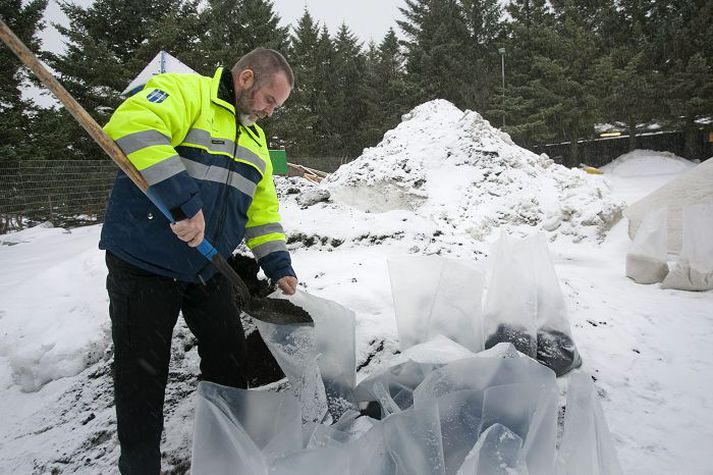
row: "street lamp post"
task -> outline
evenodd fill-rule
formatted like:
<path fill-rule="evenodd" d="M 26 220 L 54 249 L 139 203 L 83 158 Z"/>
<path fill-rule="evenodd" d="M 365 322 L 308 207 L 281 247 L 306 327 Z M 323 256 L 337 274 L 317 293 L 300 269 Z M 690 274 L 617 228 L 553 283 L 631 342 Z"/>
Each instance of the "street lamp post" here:
<path fill-rule="evenodd" d="M 505 64 L 504 59 L 505 53 L 505 49 L 506 48 L 502 47 L 497 49 L 501 57 L 501 61 L 502 83 L 502 97 L 503 119 L 503 129 L 505 126 Z"/>

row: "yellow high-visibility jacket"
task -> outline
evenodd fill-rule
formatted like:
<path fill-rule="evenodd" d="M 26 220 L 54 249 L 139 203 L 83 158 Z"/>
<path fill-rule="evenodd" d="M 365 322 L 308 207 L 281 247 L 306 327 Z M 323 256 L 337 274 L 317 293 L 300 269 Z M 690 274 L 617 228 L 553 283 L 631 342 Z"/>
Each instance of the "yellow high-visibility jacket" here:
<path fill-rule="evenodd" d="M 282 229 L 265 134 L 259 126 L 244 127 L 237 119 L 234 103 L 235 97 L 232 73 L 219 67 L 213 78 L 192 74 L 161 74 L 153 77 L 144 88 L 119 106 L 105 128 L 150 185 L 149 191 L 177 220 L 193 216 L 202 208 L 206 221 L 206 237 L 223 256 L 229 256 L 244 239 L 268 277 L 275 279 L 294 274 Z M 148 271 L 190 282 L 209 278 L 214 272 L 206 259 L 195 249 L 190 248 L 173 233 L 166 218 L 123 172 L 119 172 L 107 208 L 100 245 L 126 261 Z"/>

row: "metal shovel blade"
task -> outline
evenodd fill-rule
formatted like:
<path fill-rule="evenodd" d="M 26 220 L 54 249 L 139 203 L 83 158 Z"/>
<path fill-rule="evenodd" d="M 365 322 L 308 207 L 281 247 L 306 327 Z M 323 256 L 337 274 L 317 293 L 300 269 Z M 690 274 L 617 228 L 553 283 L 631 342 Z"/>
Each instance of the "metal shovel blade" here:
<path fill-rule="evenodd" d="M 253 296 L 244 281 L 221 255 L 217 251 L 210 261 L 232 283 L 242 310 L 255 319 L 268 323 L 280 325 L 314 325 L 313 319 L 307 311 L 287 300 Z"/>
<path fill-rule="evenodd" d="M 282 325 L 314 325 L 313 319 L 307 311 L 287 300 L 282 299 L 262 298 L 252 297 L 249 302 L 245 310 L 247 314 L 256 319 L 268 323 Z"/>

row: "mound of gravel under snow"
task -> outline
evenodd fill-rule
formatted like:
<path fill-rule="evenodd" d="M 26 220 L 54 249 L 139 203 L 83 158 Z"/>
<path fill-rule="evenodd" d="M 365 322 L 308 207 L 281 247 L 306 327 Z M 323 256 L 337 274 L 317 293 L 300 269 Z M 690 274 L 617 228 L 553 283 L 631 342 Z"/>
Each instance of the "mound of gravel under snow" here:
<path fill-rule="evenodd" d="M 478 240 L 484 240 L 496 227 L 507 226 L 512 232 L 519 228 L 528 234 L 535 230 L 545 230 L 553 239 L 560 235 L 570 236 L 575 242 L 584 239 L 601 240 L 607 231 L 620 217 L 625 204 L 608 198 L 608 189 L 601 178 L 558 165 L 545 155 L 537 155 L 514 144 L 508 135 L 493 127 L 476 112 L 460 110 L 448 101 L 434 100 L 418 106 L 404 116 L 400 124 L 385 134 L 383 140 L 375 147 L 366 149 L 360 157 L 341 167 L 321 184 L 330 191 L 333 200 L 370 213 L 378 213 L 396 210 L 409 210 L 420 216 L 434 221 L 444 233 L 466 233 Z"/>

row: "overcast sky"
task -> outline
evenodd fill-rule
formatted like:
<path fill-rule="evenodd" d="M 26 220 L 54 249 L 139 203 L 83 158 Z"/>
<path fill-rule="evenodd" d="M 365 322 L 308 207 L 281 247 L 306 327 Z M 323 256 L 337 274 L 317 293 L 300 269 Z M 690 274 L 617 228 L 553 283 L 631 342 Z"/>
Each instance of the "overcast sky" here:
<path fill-rule="evenodd" d="M 274 10 L 281 19 L 283 25 L 294 25 L 307 7 L 314 19 L 322 25 L 326 25 L 331 33 L 335 33 L 342 22 L 346 23 L 355 34 L 363 41 L 365 46 L 371 39 L 378 44 L 391 26 L 399 33 L 395 20 L 402 17 L 397 7 L 404 6 L 404 0 L 363 0 L 359 1 L 327 0 L 273 0 Z M 55 52 L 59 52 L 63 49 L 62 38 L 55 29 L 51 27 L 51 22 L 68 23 L 55 0 L 50 0 L 46 13 L 47 27 L 41 35 L 45 49 Z M 93 0 L 73 0 L 73 3 L 86 6 L 91 4 Z"/>

